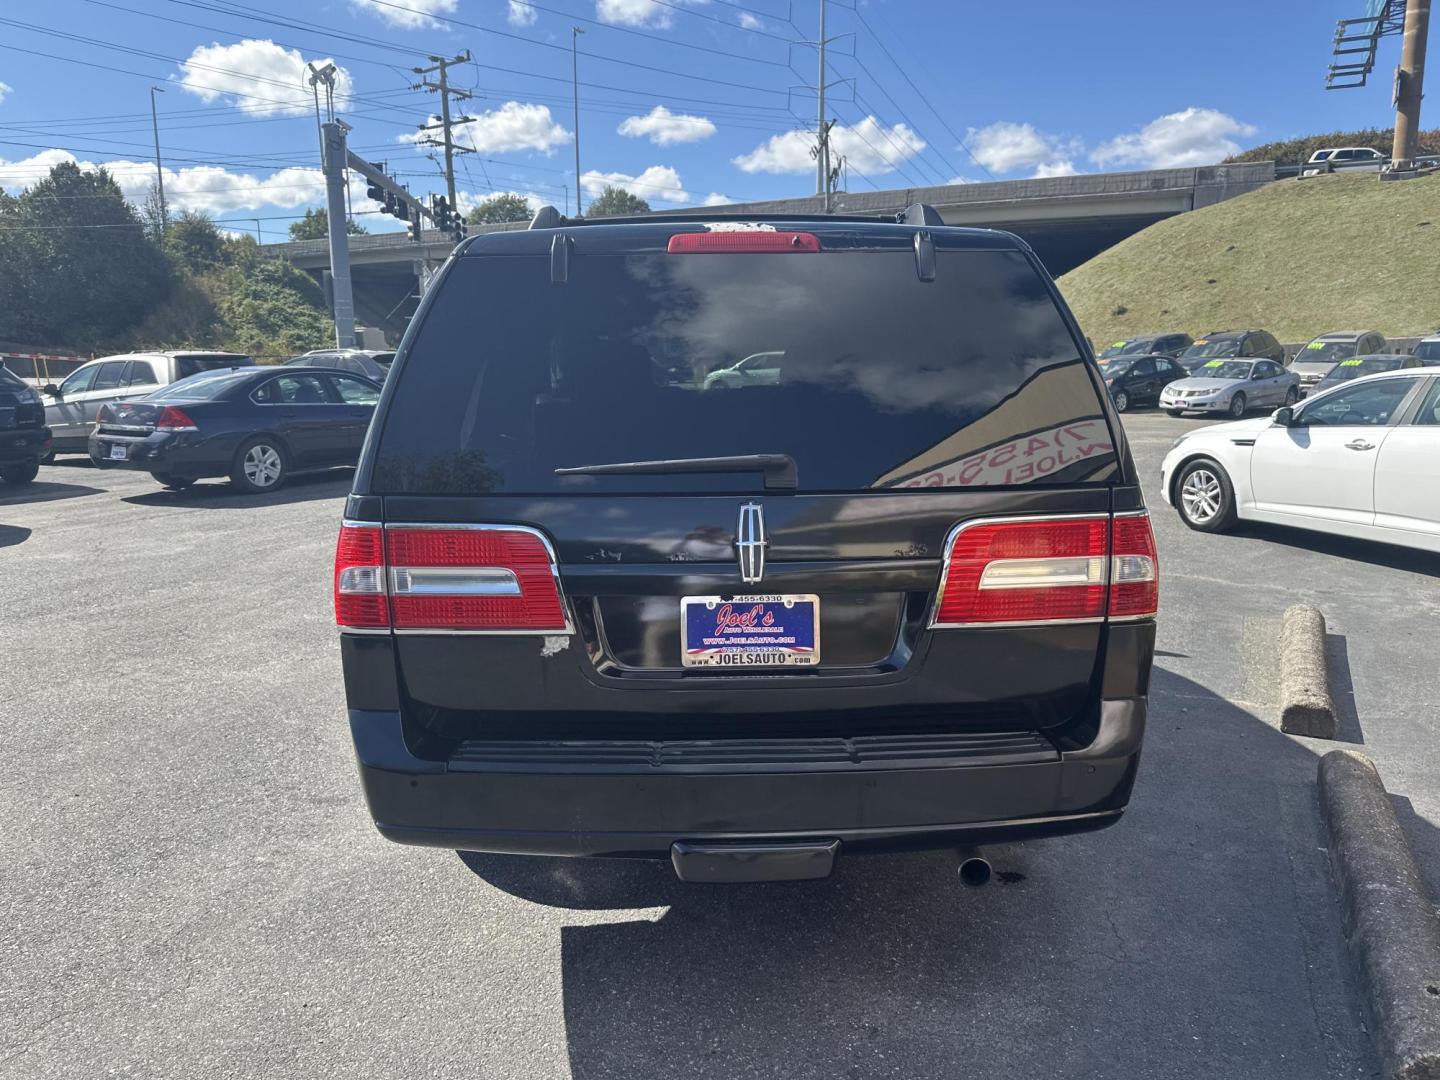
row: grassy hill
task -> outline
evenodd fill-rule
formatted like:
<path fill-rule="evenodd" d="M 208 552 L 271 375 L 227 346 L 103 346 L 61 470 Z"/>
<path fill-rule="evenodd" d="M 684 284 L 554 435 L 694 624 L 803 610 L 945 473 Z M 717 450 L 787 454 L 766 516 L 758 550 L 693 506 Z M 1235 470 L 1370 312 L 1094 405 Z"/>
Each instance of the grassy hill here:
<path fill-rule="evenodd" d="M 1382 183 L 1372 173 L 1279 181 L 1226 202 L 1164 220 L 1132 236 L 1058 280 L 1085 333 L 1098 344 L 1148 331 L 1202 332 L 1233 327 L 1266 327 L 1284 341 L 1301 341 L 1333 329 L 1376 329 L 1390 336 L 1412 336 L 1440 329 L 1440 174 L 1414 180 Z"/>

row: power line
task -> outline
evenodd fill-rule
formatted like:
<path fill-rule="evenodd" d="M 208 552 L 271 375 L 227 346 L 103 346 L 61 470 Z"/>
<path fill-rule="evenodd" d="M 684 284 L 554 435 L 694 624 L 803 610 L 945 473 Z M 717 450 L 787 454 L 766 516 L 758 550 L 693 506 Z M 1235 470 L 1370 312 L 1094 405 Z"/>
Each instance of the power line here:
<path fill-rule="evenodd" d="M 857 6 L 854 10 L 859 22 L 869 34 L 902 77 L 947 132 L 985 174 L 993 179 L 993 174 L 970 149 L 963 138 L 958 136 L 931 102 L 910 77 L 904 66 L 899 63 Z"/>

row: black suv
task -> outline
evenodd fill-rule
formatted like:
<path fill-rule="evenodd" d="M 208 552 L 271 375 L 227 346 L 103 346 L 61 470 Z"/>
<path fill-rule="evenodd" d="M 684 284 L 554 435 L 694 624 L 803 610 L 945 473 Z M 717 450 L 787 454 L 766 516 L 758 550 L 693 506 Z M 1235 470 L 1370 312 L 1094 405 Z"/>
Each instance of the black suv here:
<path fill-rule="evenodd" d="M 41 461 L 50 453 L 52 444 L 50 429 L 45 425 L 44 407 L 37 392 L 8 370 L 0 366 L 0 480 L 8 484 L 26 484 L 36 479 Z"/>
<path fill-rule="evenodd" d="M 547 207 L 528 230 L 488 234 L 462 242 L 430 289 L 400 348 L 363 451 L 338 544 L 333 580 L 350 723 L 370 812 L 383 835 L 405 843 L 494 852 L 669 858 L 686 881 L 824 877 L 839 850 L 965 846 L 1101 829 L 1121 817 L 1138 768 L 1158 599 L 1155 548 L 1135 469 L 1101 378 L 1049 276 L 1023 241 L 1002 232 L 944 227 L 931 209 L 913 207 L 894 220 L 683 217 L 571 222 Z"/>
<path fill-rule="evenodd" d="M 1269 359 L 1283 366 L 1288 364 L 1284 348 L 1270 332 L 1263 330 L 1230 330 L 1212 332 L 1197 339 L 1177 357 L 1179 363 L 1190 375 L 1210 360 L 1229 358 Z"/>

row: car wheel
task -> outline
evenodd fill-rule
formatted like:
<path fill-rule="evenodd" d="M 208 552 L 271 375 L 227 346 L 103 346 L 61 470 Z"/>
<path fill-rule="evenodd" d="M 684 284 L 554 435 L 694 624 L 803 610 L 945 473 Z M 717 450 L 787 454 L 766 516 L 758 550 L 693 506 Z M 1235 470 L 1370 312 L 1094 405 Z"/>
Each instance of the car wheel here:
<path fill-rule="evenodd" d="M 26 463 L 11 465 L 0 468 L 0 480 L 12 485 L 23 485 L 32 482 L 38 474 L 39 468 L 39 461 L 34 461 Z"/>
<path fill-rule="evenodd" d="M 249 493 L 262 493 L 275 490 L 283 484 L 288 470 L 284 452 L 276 441 L 268 437 L 259 437 L 246 442 L 238 452 L 230 475 L 232 483 L 237 487 Z"/>
<path fill-rule="evenodd" d="M 40 464 L 49 465 L 53 465 L 55 461 L 55 452 L 53 448 L 40 460 Z"/>
<path fill-rule="evenodd" d="M 1228 476 L 1220 465 L 1212 460 L 1203 458 L 1192 461 L 1182 468 L 1175 482 L 1174 503 L 1181 518 L 1187 526 L 1198 531 L 1218 533 L 1228 530 L 1236 521 L 1234 493 Z"/>
<path fill-rule="evenodd" d="M 1167 409 L 1166 412 L 1172 417 L 1181 417 L 1183 413 L 1183 410 L 1177 409 Z"/>
<path fill-rule="evenodd" d="M 152 473 L 152 478 L 166 488 L 177 491 L 186 489 L 193 485 L 194 481 L 192 478 L 179 477 L 166 473 Z"/>
<path fill-rule="evenodd" d="M 1116 392 L 1113 396 L 1114 405 L 1117 411 L 1123 413 L 1129 410 L 1130 404 L 1130 398 L 1126 391 L 1122 390 Z"/>
<path fill-rule="evenodd" d="M 1246 396 L 1242 393 L 1236 393 L 1232 399 L 1229 408 L 1229 415 L 1233 418 L 1239 419 L 1243 417 L 1247 408 Z"/>
<path fill-rule="evenodd" d="M 1300 396 L 1298 387 L 1292 385 L 1287 390 L 1284 400 L 1284 406 L 1294 406 L 1298 401 Z"/>

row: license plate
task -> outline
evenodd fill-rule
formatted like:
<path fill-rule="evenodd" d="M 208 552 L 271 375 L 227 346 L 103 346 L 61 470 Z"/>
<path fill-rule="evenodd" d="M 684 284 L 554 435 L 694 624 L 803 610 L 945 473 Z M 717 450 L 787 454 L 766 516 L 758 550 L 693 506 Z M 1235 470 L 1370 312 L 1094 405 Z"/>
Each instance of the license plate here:
<path fill-rule="evenodd" d="M 813 595 L 755 595 L 683 597 L 681 601 L 682 664 L 687 667 L 810 667 L 819 664 L 819 596 Z"/>
<path fill-rule="evenodd" d="M 16 427 L 16 409 L 13 407 L 0 407 L 0 429 Z"/>
<path fill-rule="evenodd" d="M 128 456 L 128 447 L 123 444 L 112 444 L 110 447 L 109 459 L 114 460 L 126 460 Z"/>

